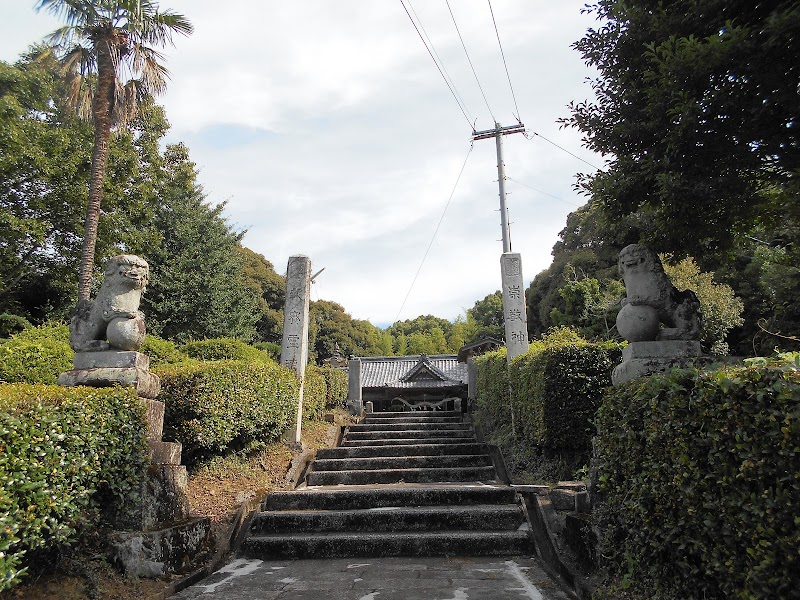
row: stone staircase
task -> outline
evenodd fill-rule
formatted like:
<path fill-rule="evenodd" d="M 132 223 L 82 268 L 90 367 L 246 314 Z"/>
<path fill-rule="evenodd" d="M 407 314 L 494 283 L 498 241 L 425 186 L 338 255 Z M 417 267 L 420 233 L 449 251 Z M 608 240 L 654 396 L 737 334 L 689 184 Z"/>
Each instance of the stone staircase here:
<path fill-rule="evenodd" d="M 348 427 L 339 448 L 319 450 L 306 474 L 305 483 L 293 491 L 269 493 L 254 518 L 242 550 L 245 557 L 268 559 L 338 557 L 519 555 L 532 553 L 524 513 L 514 489 L 498 481 L 487 446 L 477 441 L 474 430 L 458 412 L 407 412 L 399 413 L 370 413 L 362 423 Z"/>

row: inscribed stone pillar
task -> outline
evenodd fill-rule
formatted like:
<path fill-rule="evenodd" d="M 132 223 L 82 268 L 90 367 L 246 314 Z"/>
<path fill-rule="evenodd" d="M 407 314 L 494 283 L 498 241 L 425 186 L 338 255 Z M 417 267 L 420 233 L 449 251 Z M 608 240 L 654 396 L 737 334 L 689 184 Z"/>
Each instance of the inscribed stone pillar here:
<path fill-rule="evenodd" d="M 308 341 L 311 262 L 307 256 L 297 255 L 289 258 L 287 269 L 283 335 L 281 351 L 281 365 L 294 370 L 300 379 L 300 390 L 298 404 L 295 435 L 293 441 L 299 444 L 302 419 L 303 401 L 304 377 L 305 370 L 308 359 Z"/>
<path fill-rule="evenodd" d="M 507 358 L 509 362 L 515 357 L 526 352 L 529 344 L 528 340 L 525 291 L 522 273 L 521 258 L 520 253 L 502 253 L 501 260 L 502 290 Z"/>
<path fill-rule="evenodd" d="M 348 360 L 348 407 L 351 414 L 358 415 L 362 413 L 363 402 L 362 395 L 361 366 L 361 361 L 358 357 Z"/>

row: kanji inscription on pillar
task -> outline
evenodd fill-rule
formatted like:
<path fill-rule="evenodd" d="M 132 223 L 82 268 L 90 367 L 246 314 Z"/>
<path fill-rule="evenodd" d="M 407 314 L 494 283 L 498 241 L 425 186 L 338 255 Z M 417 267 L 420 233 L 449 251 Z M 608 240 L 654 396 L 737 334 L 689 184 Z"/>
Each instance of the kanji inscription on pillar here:
<path fill-rule="evenodd" d="M 308 339 L 311 261 L 307 256 L 297 255 L 289 258 L 287 269 L 287 289 L 284 313 L 284 324 L 281 354 L 281 364 L 292 369 L 302 378 L 308 358 Z"/>
<path fill-rule="evenodd" d="M 521 260 L 521 256 L 517 253 L 504 253 L 501 257 L 501 266 L 503 301 L 507 355 L 509 361 L 516 356 L 527 352 L 529 344 L 527 330 L 527 320 Z"/>

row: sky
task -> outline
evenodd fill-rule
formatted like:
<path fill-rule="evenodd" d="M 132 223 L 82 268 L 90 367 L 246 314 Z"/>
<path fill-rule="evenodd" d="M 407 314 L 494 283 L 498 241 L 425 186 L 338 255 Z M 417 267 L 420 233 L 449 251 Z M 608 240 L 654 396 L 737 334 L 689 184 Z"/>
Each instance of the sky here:
<path fill-rule="evenodd" d="M 196 28 L 190 37 L 177 36 L 165 53 L 171 79 L 166 93 L 158 98 L 172 126 L 166 141 L 186 143 L 209 203 L 226 203 L 224 214 L 233 229 L 246 231 L 242 244 L 267 257 L 282 274 L 291 255 L 309 255 L 314 272 L 325 269 L 315 280 L 311 298 L 337 301 L 353 317 L 382 326 L 428 313 L 451 320 L 500 287 L 501 237 L 495 139 L 471 141 L 472 131 L 516 124 L 517 113 L 530 134 L 504 135 L 503 145 L 512 251 L 521 253 L 526 284 L 551 264 L 551 250 L 568 215 L 587 200 L 574 189 L 575 175 L 603 166 L 603 159 L 582 147 L 579 131 L 562 128 L 556 120 L 569 115 L 568 103 L 593 98 L 588 79 L 594 75 L 570 46 L 595 24 L 593 16 L 580 13 L 585 0 L 492 0 L 496 34 L 488 1 L 449 0 L 452 17 L 444 0 L 404 0 L 429 39 L 466 110 L 464 115 L 399 0 L 226 0 L 162 0 L 159 7 L 185 14 Z M 34 0 L 0 0 L 0 60 L 10 62 L 61 24 L 51 14 L 34 12 Z M 497 40 L 498 32 L 508 68 L 507 76 Z"/>

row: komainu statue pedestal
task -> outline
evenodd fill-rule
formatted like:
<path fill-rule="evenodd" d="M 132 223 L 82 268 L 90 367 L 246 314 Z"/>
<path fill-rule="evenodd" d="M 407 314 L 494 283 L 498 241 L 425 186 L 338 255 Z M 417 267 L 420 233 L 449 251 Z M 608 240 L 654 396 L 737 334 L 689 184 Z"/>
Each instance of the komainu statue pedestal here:
<path fill-rule="evenodd" d="M 672 367 L 681 366 L 687 366 L 695 359 L 702 355 L 700 342 L 688 340 L 666 340 L 660 341 L 631 342 L 622 350 L 623 362 L 613 369 L 612 376 L 612 385 L 619 385 L 633 379 L 667 371 Z"/>
<path fill-rule="evenodd" d="M 135 351 L 106 350 L 95 352 L 76 352 L 72 370 L 61 373 L 58 379 L 58 384 L 64 386 L 71 386 L 82 385 L 94 387 L 107 387 L 115 385 L 126 387 L 133 387 L 140 397 L 150 399 L 155 399 L 160 391 L 160 381 L 157 376 L 149 372 L 149 356 Z"/>

